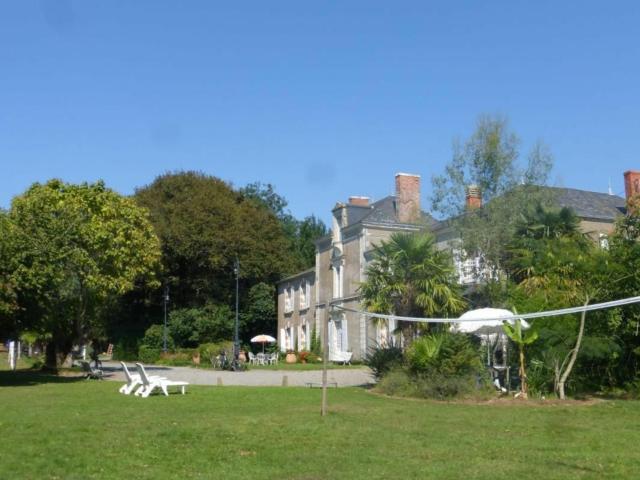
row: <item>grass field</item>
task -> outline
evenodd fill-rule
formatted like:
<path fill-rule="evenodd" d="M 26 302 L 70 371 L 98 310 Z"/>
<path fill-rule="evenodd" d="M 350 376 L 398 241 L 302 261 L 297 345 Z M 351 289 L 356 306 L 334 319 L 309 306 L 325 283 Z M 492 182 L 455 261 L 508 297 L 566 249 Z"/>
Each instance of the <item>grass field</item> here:
<path fill-rule="evenodd" d="M 503 479 L 637 478 L 640 465 L 640 401 L 611 401 L 575 406 L 486 405 L 454 404 L 384 398 L 361 389 L 330 389 L 330 415 L 324 419 L 319 416 L 320 390 L 300 388 L 192 387 L 186 396 L 138 398 L 117 394 L 118 383 L 49 377 L 30 373 L 0 372 L 0 478 L 32 479 L 142 478 L 265 479 L 386 479 L 390 478 Z"/>

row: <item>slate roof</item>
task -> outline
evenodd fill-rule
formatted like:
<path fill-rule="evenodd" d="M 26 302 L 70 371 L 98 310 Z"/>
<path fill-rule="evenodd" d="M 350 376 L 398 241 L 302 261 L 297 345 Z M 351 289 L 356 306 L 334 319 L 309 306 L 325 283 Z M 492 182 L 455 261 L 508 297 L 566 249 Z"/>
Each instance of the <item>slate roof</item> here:
<path fill-rule="evenodd" d="M 620 196 L 569 188 L 555 187 L 545 187 L 552 191 L 555 197 L 555 203 L 560 207 L 570 207 L 580 218 L 586 218 L 609 221 L 614 221 L 617 216 L 626 213 L 626 200 Z"/>
<path fill-rule="evenodd" d="M 379 200 L 373 203 L 368 207 L 354 207 L 359 210 L 356 215 L 352 217 L 351 209 L 347 211 L 347 217 L 349 225 L 361 222 L 386 225 L 407 225 L 398 221 L 397 217 L 396 198 L 393 194 Z M 424 211 L 421 211 L 422 219 L 423 224 L 431 226 L 438 222 L 433 217 Z M 348 209 L 355 208 L 348 205 Z"/>

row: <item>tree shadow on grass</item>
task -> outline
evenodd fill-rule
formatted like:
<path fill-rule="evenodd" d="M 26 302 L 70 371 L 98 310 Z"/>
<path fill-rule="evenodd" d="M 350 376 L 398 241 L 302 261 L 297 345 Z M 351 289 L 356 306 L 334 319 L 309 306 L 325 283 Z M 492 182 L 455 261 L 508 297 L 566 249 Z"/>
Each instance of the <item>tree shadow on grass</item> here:
<path fill-rule="evenodd" d="M 50 383 L 73 383 L 85 381 L 85 377 L 80 375 L 68 376 L 51 374 L 35 370 L 17 370 L 15 371 L 0 371 L 0 387 L 12 387 L 35 386 Z"/>

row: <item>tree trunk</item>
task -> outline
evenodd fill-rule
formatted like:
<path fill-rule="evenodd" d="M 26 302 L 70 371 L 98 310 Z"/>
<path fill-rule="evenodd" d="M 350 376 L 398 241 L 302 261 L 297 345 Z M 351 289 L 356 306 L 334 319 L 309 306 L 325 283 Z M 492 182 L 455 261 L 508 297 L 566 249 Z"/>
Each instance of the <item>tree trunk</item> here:
<path fill-rule="evenodd" d="M 45 363 L 44 370 L 57 373 L 59 366 L 61 366 L 67 361 L 72 348 L 72 342 L 69 340 L 56 340 L 55 338 L 46 343 L 45 354 Z"/>
<path fill-rule="evenodd" d="M 520 366 L 519 373 L 521 380 L 521 388 L 522 396 L 524 399 L 528 398 L 527 376 L 526 375 L 525 366 L 524 345 L 519 345 L 519 354 Z"/>
<path fill-rule="evenodd" d="M 586 311 L 581 312 L 581 317 L 578 335 L 574 349 L 571 351 L 571 355 L 568 363 L 561 374 L 558 384 L 558 395 L 561 400 L 565 400 L 565 385 L 575 363 L 581 344 L 583 336 L 586 317 Z M 584 306 L 587 306 L 590 300 L 588 295 Z"/>
<path fill-rule="evenodd" d="M 51 340 L 51 341 L 47 342 L 45 349 L 45 361 L 44 370 L 55 372 L 57 372 L 57 350 L 55 341 Z"/>

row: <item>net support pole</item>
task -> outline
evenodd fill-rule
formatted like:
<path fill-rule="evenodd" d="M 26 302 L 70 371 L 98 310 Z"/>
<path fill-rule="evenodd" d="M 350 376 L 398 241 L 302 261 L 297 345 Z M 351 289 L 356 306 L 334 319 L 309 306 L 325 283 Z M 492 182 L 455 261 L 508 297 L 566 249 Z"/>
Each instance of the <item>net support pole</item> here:
<path fill-rule="evenodd" d="M 329 317 L 333 311 L 333 305 L 328 313 L 325 317 L 323 324 L 323 330 L 322 334 L 323 340 L 322 342 L 323 346 L 323 358 L 322 381 L 322 393 L 321 416 L 327 416 L 327 380 L 328 358 L 329 354 L 328 335 Z"/>

